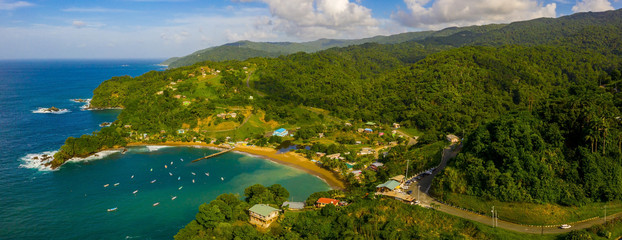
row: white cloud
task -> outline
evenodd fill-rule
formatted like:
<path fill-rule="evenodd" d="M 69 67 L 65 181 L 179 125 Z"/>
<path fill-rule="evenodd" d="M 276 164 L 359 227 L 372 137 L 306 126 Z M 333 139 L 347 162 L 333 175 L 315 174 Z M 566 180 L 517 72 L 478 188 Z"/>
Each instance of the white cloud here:
<path fill-rule="evenodd" d="M 612 10 L 614 9 L 611 4 L 608 0 L 582 0 L 572 7 L 572 11 L 576 13 L 577 12 L 585 12 L 594 11 L 592 12 L 603 11 Z"/>
<path fill-rule="evenodd" d="M 270 30 L 283 32 L 289 36 L 293 36 L 299 39 L 306 40 L 327 37 L 355 37 L 368 36 L 380 33 L 379 22 L 371 16 L 371 10 L 361 5 L 357 2 L 351 2 L 348 0 L 256 0 L 266 3 L 269 7 L 272 18 L 268 21 L 262 18 L 257 20 L 256 26 L 265 30 Z M 236 0 L 239 2 L 249 2 L 249 0 Z"/>
<path fill-rule="evenodd" d="M 453 26 L 458 26 L 479 25 L 493 23 L 504 23 L 537 18 L 542 17 L 556 17 L 556 4 L 552 3 L 544 5 L 536 0 L 436 0 L 430 4 L 430 0 L 404 0 L 407 7 L 408 11 L 401 10 L 391 16 L 404 25 L 411 27 L 426 29 L 438 29 Z"/>
<path fill-rule="evenodd" d="M 86 26 L 87 24 L 83 21 L 78 20 L 74 20 L 72 23 L 72 27 L 73 26 L 77 28 L 81 28 Z"/>
<path fill-rule="evenodd" d="M 0 10 L 13 10 L 18 8 L 34 6 L 32 3 L 24 1 L 8 2 L 9 1 L 0 0 Z"/>

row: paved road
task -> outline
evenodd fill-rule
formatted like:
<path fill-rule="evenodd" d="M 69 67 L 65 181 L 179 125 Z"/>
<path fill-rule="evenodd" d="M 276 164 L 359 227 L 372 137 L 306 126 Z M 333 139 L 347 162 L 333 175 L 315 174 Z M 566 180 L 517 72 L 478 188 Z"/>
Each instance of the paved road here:
<path fill-rule="evenodd" d="M 449 160 L 455 157 L 462 147 L 461 145 L 454 145 L 454 148 L 448 148 L 443 150 L 443 158 L 440 164 L 432 173 L 432 174 L 422 178 L 419 182 L 419 201 L 422 206 L 427 207 L 436 206 L 435 209 L 449 214 L 488 225 L 492 226 L 492 220 L 490 216 L 485 216 L 457 208 L 438 202 L 427 194 L 432 182 L 434 176 L 445 168 Z M 526 226 L 504 221 L 499 219 L 497 222 L 497 226 L 504 229 L 523 233 L 540 234 L 555 234 L 566 233 L 578 229 L 584 229 L 592 226 L 596 224 L 601 224 L 605 222 L 601 217 L 594 219 L 578 223 L 574 223 L 570 229 L 561 229 L 557 227 L 544 227 Z M 618 213 L 607 216 L 607 219 L 612 219 L 616 217 L 622 217 L 622 213 Z M 417 198 L 417 191 L 413 191 L 411 194 Z"/>

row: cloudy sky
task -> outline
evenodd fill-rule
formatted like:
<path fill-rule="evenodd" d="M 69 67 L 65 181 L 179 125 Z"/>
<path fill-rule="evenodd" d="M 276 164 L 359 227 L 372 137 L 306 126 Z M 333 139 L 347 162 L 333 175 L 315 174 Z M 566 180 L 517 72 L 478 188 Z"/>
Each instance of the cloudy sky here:
<path fill-rule="evenodd" d="M 307 41 L 322 38 L 360 38 L 378 35 L 387 35 L 410 31 L 435 30 L 453 26 L 481 25 L 491 23 L 502 23 L 544 17 L 557 17 L 578 12 L 612 10 L 622 8 L 622 0 L 104 0 L 77 1 L 73 0 L 0 0 L 0 59 L 67 58 L 163 58 L 185 55 L 197 50 L 239 40 L 266 41 Z"/>

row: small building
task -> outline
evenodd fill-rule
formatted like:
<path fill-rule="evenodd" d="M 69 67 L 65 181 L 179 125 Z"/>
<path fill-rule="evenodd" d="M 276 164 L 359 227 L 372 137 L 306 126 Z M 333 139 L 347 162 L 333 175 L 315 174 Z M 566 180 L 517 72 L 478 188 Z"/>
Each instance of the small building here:
<path fill-rule="evenodd" d="M 185 106 L 187 106 L 191 104 L 191 101 L 184 101 L 181 103 Z"/>
<path fill-rule="evenodd" d="M 228 114 L 231 118 L 236 118 L 237 117 L 237 113 L 233 112 Z"/>
<path fill-rule="evenodd" d="M 334 153 L 336 154 L 326 155 L 327 158 L 332 159 L 339 159 L 341 157 L 341 153 Z"/>
<path fill-rule="evenodd" d="M 452 134 L 450 134 L 446 136 L 447 140 L 453 144 L 453 143 L 457 143 L 461 140 L 458 137 Z"/>
<path fill-rule="evenodd" d="M 329 198 L 319 198 L 316 202 L 316 207 L 323 207 L 327 205 L 328 204 L 332 204 L 336 206 L 338 206 L 339 202 L 340 201 L 335 199 Z"/>
<path fill-rule="evenodd" d="M 393 123 L 392 125 L 394 129 L 396 129 L 400 128 L 400 124 L 397 123 Z"/>
<path fill-rule="evenodd" d="M 394 180 L 400 183 L 404 182 L 405 176 L 403 175 L 398 175 L 396 176 L 391 178 L 391 180 Z"/>
<path fill-rule="evenodd" d="M 180 129 L 176 132 L 179 134 L 185 134 L 186 129 L 185 131 L 185 129 Z"/>
<path fill-rule="evenodd" d="M 316 152 L 316 156 L 321 158 L 322 157 L 326 155 L 326 153 L 320 152 Z"/>
<path fill-rule="evenodd" d="M 224 119 L 228 116 L 227 115 L 226 113 L 220 113 L 216 115 L 218 117 Z"/>
<path fill-rule="evenodd" d="M 379 138 L 380 137 L 384 136 L 384 132 L 380 132 L 379 134 Z"/>
<path fill-rule="evenodd" d="M 377 124 L 373 122 L 366 122 L 365 124 L 369 126 L 374 126 Z"/>
<path fill-rule="evenodd" d="M 376 171 L 380 168 L 384 166 L 384 164 L 380 162 L 375 162 L 371 164 L 369 168 L 375 171 Z"/>
<path fill-rule="evenodd" d="M 394 191 L 394 190 L 399 188 L 400 184 L 401 183 L 392 179 L 384 183 L 377 185 L 377 192 L 385 192 Z"/>
<path fill-rule="evenodd" d="M 273 132 L 273 136 L 277 136 L 284 137 L 288 135 L 288 131 L 284 128 L 279 128 L 281 129 L 278 129 Z"/>
<path fill-rule="evenodd" d="M 124 128 L 130 128 L 133 126 L 131 125 L 124 125 Z"/>
<path fill-rule="evenodd" d="M 273 222 L 277 219 L 279 214 L 280 210 L 269 206 L 264 204 L 256 204 L 249 209 L 250 220 L 249 222 L 260 227 L 267 228 Z"/>
<path fill-rule="evenodd" d="M 325 136 L 324 133 L 318 133 L 318 138 L 323 138 Z"/>
<path fill-rule="evenodd" d="M 348 122 L 346 123 L 345 124 L 346 127 L 351 127 L 352 125 L 352 124 Z"/>
<path fill-rule="evenodd" d="M 359 128 L 356 130 L 360 133 L 364 132 L 365 129 L 361 128 Z"/>
<path fill-rule="evenodd" d="M 371 148 L 367 148 L 365 147 L 364 149 L 363 147 L 359 153 L 359 155 L 368 155 L 373 154 L 374 150 Z"/>
<path fill-rule="evenodd" d="M 365 128 L 364 131 L 366 133 L 371 133 L 374 131 L 370 128 Z"/>
<path fill-rule="evenodd" d="M 300 210 L 304 209 L 305 205 L 305 203 L 303 202 L 284 202 L 282 205 L 283 208 L 287 207 L 290 210 Z"/>
<path fill-rule="evenodd" d="M 355 144 L 358 145 L 362 144 L 362 142 L 360 141 L 355 141 Z"/>

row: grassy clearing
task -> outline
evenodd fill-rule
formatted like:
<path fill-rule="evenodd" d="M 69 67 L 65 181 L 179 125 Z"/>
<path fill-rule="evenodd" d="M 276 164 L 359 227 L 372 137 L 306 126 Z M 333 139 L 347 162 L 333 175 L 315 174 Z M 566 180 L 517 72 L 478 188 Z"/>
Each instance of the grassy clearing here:
<path fill-rule="evenodd" d="M 422 136 L 423 134 L 424 133 L 415 128 L 400 128 L 397 130 L 399 130 L 411 136 L 411 137 L 418 136 Z"/>
<path fill-rule="evenodd" d="M 543 225 L 562 224 L 574 222 L 595 217 L 602 217 L 604 213 L 603 207 L 604 203 L 592 203 L 579 207 L 569 207 L 552 204 L 520 203 L 493 201 L 487 201 L 477 197 L 451 193 L 447 195 L 448 203 L 478 212 L 488 214 L 493 205 L 499 213 L 499 218 L 507 221 L 524 224 L 537 225 Z M 616 201 L 607 204 L 607 214 L 610 215 L 618 212 L 622 212 L 622 202 Z"/>

